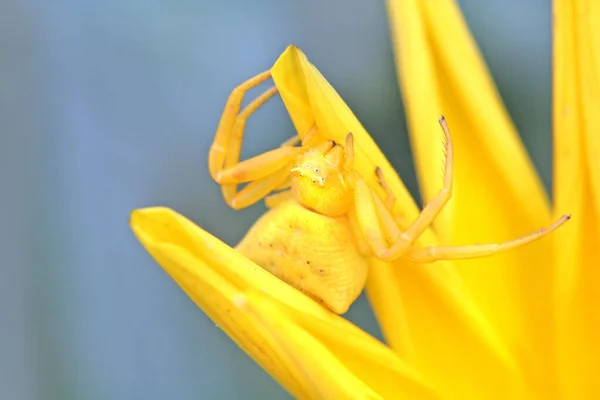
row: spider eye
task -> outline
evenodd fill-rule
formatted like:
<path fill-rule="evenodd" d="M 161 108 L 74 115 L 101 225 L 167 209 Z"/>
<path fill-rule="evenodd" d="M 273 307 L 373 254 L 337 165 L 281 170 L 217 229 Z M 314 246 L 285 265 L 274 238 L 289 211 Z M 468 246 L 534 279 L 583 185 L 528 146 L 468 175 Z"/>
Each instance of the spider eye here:
<path fill-rule="evenodd" d="M 315 172 L 319 172 L 319 169 L 317 168 L 314 169 Z"/>

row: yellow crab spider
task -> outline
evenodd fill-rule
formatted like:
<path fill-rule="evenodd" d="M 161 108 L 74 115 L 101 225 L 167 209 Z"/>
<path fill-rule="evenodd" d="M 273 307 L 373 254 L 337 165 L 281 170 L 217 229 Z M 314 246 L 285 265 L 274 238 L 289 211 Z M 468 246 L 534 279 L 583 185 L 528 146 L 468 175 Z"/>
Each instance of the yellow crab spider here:
<path fill-rule="evenodd" d="M 264 198 L 270 210 L 260 218 L 235 248 L 245 256 L 292 286 L 303 292 L 338 314 L 344 314 L 364 288 L 368 270 L 368 256 L 374 256 L 386 262 L 405 257 L 414 262 L 432 262 L 444 260 L 482 257 L 529 243 L 550 233 L 568 220 L 567 214 L 548 227 L 526 236 L 503 243 L 455 246 L 413 247 L 414 243 L 433 221 L 451 197 L 453 178 L 453 151 L 451 135 L 444 116 L 439 121 L 445 137 L 446 163 L 442 188 L 430 203 L 426 205 L 419 216 L 405 231 L 401 231 L 391 212 L 395 199 L 379 168 L 375 172 L 387 195 L 385 202 L 372 190 L 354 168 L 353 135 L 348 133 L 345 144 L 315 140 L 318 127 L 314 126 L 303 138 L 294 137 L 278 148 L 244 161 L 239 160 L 245 124 L 248 117 L 278 91 L 276 87 L 269 88 L 240 112 L 242 99 L 246 91 L 270 78 L 270 71 L 266 71 L 237 86 L 229 96 L 209 153 L 209 168 L 212 178 L 221 186 L 225 202 L 235 209 L 245 208 Z M 238 184 L 248 183 L 243 189 L 238 191 Z"/>

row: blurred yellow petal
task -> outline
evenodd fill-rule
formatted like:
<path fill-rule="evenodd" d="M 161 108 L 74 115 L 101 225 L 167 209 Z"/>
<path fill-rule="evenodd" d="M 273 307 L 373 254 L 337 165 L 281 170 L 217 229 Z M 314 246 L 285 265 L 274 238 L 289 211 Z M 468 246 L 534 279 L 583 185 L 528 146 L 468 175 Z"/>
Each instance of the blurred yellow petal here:
<path fill-rule="evenodd" d="M 282 350 L 289 358 L 291 363 L 297 366 L 305 376 L 318 398 L 328 399 L 375 398 L 387 399 L 392 398 L 408 398 L 429 399 L 438 398 L 419 376 L 405 366 L 396 355 L 383 345 L 363 335 L 355 335 L 351 333 L 344 335 L 333 335 L 327 324 L 306 314 L 297 313 L 296 318 L 289 319 L 289 310 L 274 302 L 267 301 L 264 297 L 251 292 L 242 304 L 246 303 L 251 312 L 280 346 Z M 306 348 L 299 348 L 295 343 L 303 343 Z M 303 328 L 309 326 L 311 331 Z"/>
<path fill-rule="evenodd" d="M 463 398 L 479 397 L 488 392 L 498 393 L 499 398 L 505 398 L 519 390 L 520 382 L 510 355 L 473 302 L 469 293 L 450 262 L 439 262 L 433 265 L 418 265 L 405 261 L 388 264 L 372 260 L 368 288 L 370 299 L 388 341 L 437 388 Z M 382 153 L 338 94 L 298 48 L 291 46 L 281 56 L 270 71 L 297 130 L 301 135 L 307 133 L 315 121 L 322 136 L 343 143 L 347 132 L 353 132 L 356 144 L 356 168 L 371 186 L 378 190 L 374 169 L 378 166 L 383 169 L 388 183 L 398 198 L 394 212 L 409 223 L 417 217 L 418 210 L 400 179 Z M 435 236 L 430 229 L 419 241 L 418 245 L 432 245 L 436 243 Z M 442 134 L 439 126 L 432 126 L 437 137 L 435 147 L 442 148 Z M 436 186 L 442 185 L 439 170 L 434 180 Z M 434 125 L 440 115 L 434 115 L 431 121 Z"/>
<path fill-rule="evenodd" d="M 331 312 L 245 258 L 231 248 L 170 209 L 157 207 L 133 211 L 130 223 L 137 237 L 149 252 L 198 306 L 244 350 L 297 398 L 320 398 L 323 390 L 349 390 L 340 386 L 352 382 L 351 388 L 360 388 L 360 392 L 391 398 L 404 394 L 412 398 L 437 398 L 418 373 L 403 363 L 395 353 L 357 327 Z M 240 305 L 240 299 L 249 298 L 252 312 Z M 320 360 L 311 370 L 307 370 L 315 360 Z M 268 316 L 261 313 L 268 309 Z M 341 377 L 345 380 L 333 381 Z"/>
<path fill-rule="evenodd" d="M 425 201 L 432 198 L 441 185 L 440 172 L 443 168 L 444 156 L 436 121 L 438 115 L 445 114 L 452 132 L 455 151 L 455 182 L 452 199 L 435 223 L 435 231 L 443 244 L 497 243 L 524 235 L 550 223 L 549 206 L 542 185 L 497 93 L 496 89 L 458 8 L 452 0 L 419 1 L 415 0 L 388 0 L 388 10 L 398 68 L 398 74 L 406 109 L 419 180 Z M 476 302 L 518 359 L 528 378 L 536 386 L 551 389 L 544 378 L 551 375 L 552 328 L 551 313 L 551 240 L 545 238 L 533 244 L 487 258 L 456 262 L 455 266 L 474 295 Z"/>
<path fill-rule="evenodd" d="M 556 213 L 567 208 L 573 215 L 572 222 L 554 236 L 557 279 L 556 286 L 558 364 L 562 398 L 596 398 L 600 396 L 600 384 L 597 378 L 600 364 L 600 276 L 600 133 L 600 3 L 592 0 L 580 0 L 574 1 L 556 0 L 554 6 L 554 124 L 554 151 L 555 161 L 554 192 Z"/>

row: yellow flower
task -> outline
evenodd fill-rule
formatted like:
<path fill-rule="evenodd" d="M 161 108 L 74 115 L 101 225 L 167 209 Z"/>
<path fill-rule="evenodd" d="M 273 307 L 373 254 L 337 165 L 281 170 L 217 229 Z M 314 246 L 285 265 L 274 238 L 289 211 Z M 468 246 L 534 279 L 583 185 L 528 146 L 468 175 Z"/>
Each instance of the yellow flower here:
<path fill-rule="evenodd" d="M 477 240 L 496 241 L 525 233 L 530 227 L 543 225 L 564 212 L 572 213 L 576 222 L 558 230 L 551 238 L 488 259 L 456 262 L 455 267 L 480 308 L 514 358 L 527 390 L 522 396 L 540 398 L 597 398 L 600 394 L 600 385 L 596 379 L 600 366 L 600 273 L 597 268 L 600 264 L 600 131 L 600 36 L 597 26 L 600 21 L 600 4 L 592 0 L 556 0 L 554 6 L 554 122 L 555 154 L 554 213 L 550 209 L 541 184 L 521 143 L 455 3 L 450 0 L 420 2 L 416 0 L 389 0 L 388 5 L 400 81 L 406 107 L 418 174 L 425 199 L 436 190 L 442 156 L 439 148 L 430 144 L 437 139 L 433 120 L 442 110 L 452 125 L 456 143 L 455 184 L 453 200 L 436 221 L 435 229 L 441 240 L 452 243 L 469 243 Z"/>
<path fill-rule="evenodd" d="M 283 283 L 174 211 L 162 207 L 133 211 L 131 225 L 143 245 L 183 289 L 235 342 L 297 398 L 445 398 L 595 398 L 600 392 L 594 375 L 600 368 L 600 295 L 597 248 L 600 244 L 600 123 L 593 117 L 600 113 L 600 60 L 599 7 L 592 1 L 557 0 L 555 14 L 555 213 L 573 212 L 574 219 L 550 238 L 485 259 L 417 264 L 402 260 L 390 264 L 371 259 L 367 292 L 390 348 L 383 345 L 352 324 Z M 548 200 L 453 0 L 390 0 L 388 4 L 399 72 L 423 197 L 428 200 L 439 188 L 442 157 L 441 135 L 435 121 L 444 113 L 452 128 L 455 147 L 455 181 L 453 198 L 432 228 L 419 239 L 418 246 L 450 243 L 501 242 L 530 232 L 534 227 L 547 226 L 553 217 Z M 327 137 L 343 144 L 347 132 L 353 132 L 356 143 L 356 168 L 372 187 L 378 188 L 373 171 L 379 165 L 397 198 L 394 213 L 409 223 L 420 212 L 396 173 L 345 103 L 299 49 L 290 46 L 272 67 L 272 76 L 298 133 L 306 133 L 315 122 Z"/>

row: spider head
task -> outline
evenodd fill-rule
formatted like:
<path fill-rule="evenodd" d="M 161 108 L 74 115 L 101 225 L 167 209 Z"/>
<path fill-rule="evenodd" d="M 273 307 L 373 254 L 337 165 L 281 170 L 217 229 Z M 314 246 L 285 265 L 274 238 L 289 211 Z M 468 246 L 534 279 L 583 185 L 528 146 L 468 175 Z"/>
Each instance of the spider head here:
<path fill-rule="evenodd" d="M 344 215 L 348 212 L 352 203 L 352 196 L 344 179 L 344 172 L 343 165 L 345 158 L 343 147 L 330 141 L 306 151 L 299 156 L 295 165 L 291 170 L 292 180 L 292 190 L 296 199 L 305 207 L 313 210 L 321 214 L 333 217 Z"/>

